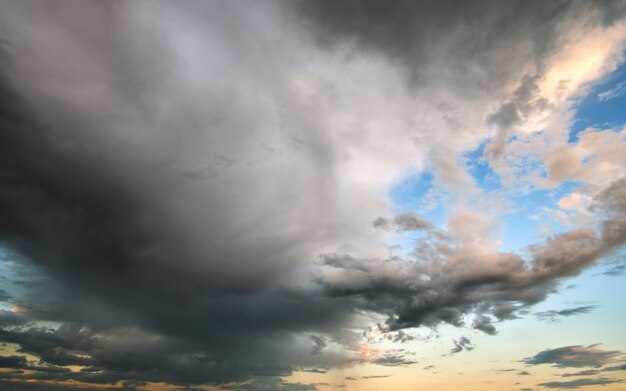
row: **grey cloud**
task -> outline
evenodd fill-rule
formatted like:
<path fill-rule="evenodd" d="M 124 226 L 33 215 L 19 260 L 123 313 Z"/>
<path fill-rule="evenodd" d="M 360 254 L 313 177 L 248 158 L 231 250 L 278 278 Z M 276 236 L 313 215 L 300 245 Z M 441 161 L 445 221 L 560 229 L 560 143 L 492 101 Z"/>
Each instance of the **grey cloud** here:
<path fill-rule="evenodd" d="M 20 356 L 12 355 L 10 356 L 0 356 L 0 367 L 3 368 L 24 368 L 27 364 L 27 358 L 24 356 Z"/>
<path fill-rule="evenodd" d="M 615 265 L 610 268 L 607 270 L 601 273 L 602 275 L 614 277 L 624 275 L 626 272 L 626 264 L 622 264 L 618 265 Z"/>
<path fill-rule="evenodd" d="M 0 290 L 0 301 L 8 301 L 12 296 L 7 292 L 1 289 Z"/>
<path fill-rule="evenodd" d="M 595 375 L 599 373 L 599 371 L 597 370 L 585 370 L 581 371 L 573 373 L 565 373 L 560 376 L 562 377 L 571 377 L 586 376 Z"/>
<path fill-rule="evenodd" d="M 424 231 L 430 231 L 434 229 L 433 225 L 427 220 L 426 220 L 412 212 L 406 212 L 396 215 L 393 219 L 389 219 L 382 217 L 380 217 L 373 221 L 372 223 L 375 228 L 388 229 L 393 226 L 397 232 Z"/>
<path fill-rule="evenodd" d="M 148 382 L 164 382 L 174 384 L 200 384 L 222 378 L 226 379 L 237 378 L 241 372 L 281 375 L 291 372 L 291 367 L 273 362 L 261 363 L 256 356 L 253 363 L 246 367 L 241 361 L 234 365 L 225 363 L 207 346 L 202 354 L 197 353 L 198 343 L 189 340 L 157 335 L 133 327 L 96 332 L 83 329 L 78 325 L 65 324 L 57 330 L 34 328 L 15 330 L 3 330 L 0 336 L 3 341 L 19 344 L 21 352 L 33 354 L 42 361 L 59 369 L 51 372 L 49 367 L 28 367 L 38 372 L 24 377 L 45 380 L 74 380 L 84 382 L 103 384 L 112 384 L 125 379 L 132 379 Z M 257 346 L 252 347 L 269 353 L 273 350 L 281 354 L 273 345 L 279 342 L 268 342 L 268 346 L 263 347 Z M 64 365 L 80 365 L 85 367 L 79 371 L 72 372 Z"/>
<path fill-rule="evenodd" d="M 624 382 L 621 380 L 617 379 L 599 378 L 595 379 L 585 378 L 568 381 L 561 381 L 563 382 L 556 381 L 540 383 L 537 385 L 550 388 L 575 389 L 586 386 L 601 385 L 605 385 Z"/>
<path fill-rule="evenodd" d="M 225 389 L 230 389 L 240 391 L 313 391 L 318 390 L 317 386 L 313 384 L 291 383 L 282 381 L 280 378 L 270 377 L 265 377 L 261 378 L 256 378 L 251 382 L 231 387 L 225 387 Z"/>
<path fill-rule="evenodd" d="M 469 95 L 472 89 L 467 83 L 471 82 L 495 85 L 505 79 L 507 73 L 520 66 L 518 57 L 508 57 L 506 53 L 525 53 L 540 66 L 543 58 L 555 48 L 559 36 L 558 25 L 566 23 L 570 14 L 589 10 L 589 5 L 581 2 L 562 2 L 546 4 L 540 1 L 512 1 L 505 4 L 495 1 L 472 2 L 468 1 L 425 1 L 418 3 L 395 2 L 383 5 L 374 0 L 337 2 L 330 1 L 310 1 L 295 3 L 304 18 L 313 22 L 313 28 L 317 28 L 319 42 L 326 46 L 338 46 L 345 42 L 354 42 L 362 48 L 382 53 L 403 66 L 411 79 L 418 83 L 427 80 L 433 70 L 428 67 L 447 61 L 453 63 L 445 65 L 456 70 L 459 80 L 454 80 L 467 88 Z M 622 7 L 615 5 L 593 7 L 598 16 L 594 23 L 610 24 L 624 13 Z M 431 45 L 431 38 L 449 36 L 442 48 Z M 487 75 L 472 74 L 473 66 L 477 69 L 489 68 L 493 73 Z M 528 37 L 532 45 L 529 49 L 525 47 L 521 36 Z M 501 62 L 501 68 L 488 66 L 496 59 Z M 456 53 L 446 57 L 445 53 Z M 472 75 L 472 80 L 464 76 Z"/>
<path fill-rule="evenodd" d="M 0 310 L 0 327 L 15 326 L 27 324 L 26 323 L 30 320 L 22 314 L 14 312 L 4 310 Z"/>
<path fill-rule="evenodd" d="M 501 253 L 493 251 L 478 253 L 471 250 L 469 244 L 474 243 L 475 238 L 453 225 L 446 231 L 430 232 L 415 241 L 414 258 L 364 259 L 345 254 L 325 254 L 322 262 L 331 270 L 320 274 L 318 279 L 331 297 L 349 297 L 360 307 L 388 315 L 385 326 L 390 330 L 421 326 L 432 326 L 442 322 L 457 326 L 463 325 L 464 316 L 474 312 L 474 327 L 489 334 L 494 334 L 496 330 L 488 315 L 492 314 L 501 320 L 514 318 L 516 312 L 543 300 L 554 288 L 556 282 L 563 278 L 576 275 L 599 258 L 622 246 L 626 240 L 626 219 L 620 210 L 619 197 L 611 195 L 624 186 L 624 180 L 618 180 L 597 197 L 597 203 L 607 199 L 602 205 L 605 216 L 599 233 L 589 229 L 578 229 L 550 236 L 544 243 L 528 246 L 528 259 L 514 253 Z M 582 308 L 578 313 L 590 310 Z M 576 310 L 564 314 L 572 315 Z"/>
<path fill-rule="evenodd" d="M 327 345 L 327 344 L 324 338 L 320 336 L 313 335 L 311 338 L 313 344 L 311 352 L 312 355 L 320 354 L 322 351 Z"/>
<path fill-rule="evenodd" d="M 59 385 L 40 382 L 32 383 L 34 382 L 19 381 L 0 379 L 0 386 L 3 390 L 10 391 L 68 391 L 68 387 L 65 385 Z M 98 388 L 98 390 L 109 391 L 137 391 L 138 389 L 132 386 L 123 386 L 119 387 L 104 387 Z M 69 390 L 76 391 L 94 391 L 94 387 L 84 386 L 72 386 Z"/>
<path fill-rule="evenodd" d="M 495 327 L 492 323 L 492 319 L 487 316 L 481 315 L 483 314 L 479 314 L 474 318 L 473 328 L 480 330 L 487 334 L 494 335 L 498 333 Z"/>
<path fill-rule="evenodd" d="M 601 370 L 603 371 L 626 371 L 626 364 L 621 364 L 621 365 L 606 367 Z"/>
<path fill-rule="evenodd" d="M 542 300 L 558 278 L 575 274 L 603 253 L 622 244 L 625 225 L 614 213 L 619 194 L 605 193 L 599 199 L 610 216 L 600 237 L 586 230 L 559 235 L 533 250 L 529 267 L 515 254 L 494 254 L 487 260 L 468 251 L 453 233 L 434 232 L 430 223 L 415 215 L 399 215 L 387 223 L 399 230 L 423 230 L 429 238 L 417 244 L 415 260 L 362 258 L 343 254 L 326 255 L 320 268 L 333 269 L 337 276 L 304 277 L 317 253 L 370 238 L 368 222 L 385 211 L 362 213 L 361 206 L 380 202 L 340 181 L 358 131 L 337 135 L 326 132 L 339 101 L 332 81 L 308 89 L 301 65 L 333 53 L 336 44 L 354 39 L 367 55 L 382 52 L 409 73 L 411 92 L 430 78 L 436 87 L 451 85 L 462 99 L 480 96 L 517 79 L 522 71 L 520 50 L 530 41 L 533 60 L 540 63 L 571 19 L 585 10 L 600 15 L 589 23 L 607 23 L 623 11 L 619 5 L 541 2 L 486 3 L 428 2 L 419 5 L 397 2 L 382 10 L 379 2 L 312 2 L 286 3 L 190 2 L 179 8 L 165 2 L 62 2 L 53 8 L 36 1 L 5 1 L 0 7 L 0 240 L 22 266 L 47 278 L 23 283 L 24 297 L 1 295 L 25 312 L 0 311 L 0 340 L 17 344 L 20 352 L 32 354 L 43 362 L 32 374 L 15 374 L 17 380 L 50 380 L 113 384 L 120 381 L 162 382 L 180 385 L 216 384 L 256 379 L 241 389 L 315 389 L 314 385 L 284 383 L 272 377 L 289 375 L 295 368 L 331 367 L 351 359 L 328 351 L 311 356 L 311 333 L 323 341 L 338 340 L 356 312 L 365 308 L 388 316 L 388 330 L 445 322 L 461 327 L 463 316 L 480 308 L 476 320 L 485 333 L 494 330 L 482 317 L 512 318 L 517 310 Z M 441 154 L 430 162 L 450 181 L 463 181 L 462 170 Z M 415 362 L 400 353 L 379 358 L 379 365 L 407 365 Z M 3 381 L 2 385 L 16 389 L 55 389 L 49 385 Z M 360 202 L 348 209 L 343 187 Z M 66 371 L 65 365 L 82 365 L 80 371 Z M 43 321 L 60 325 L 52 329 L 40 326 Z M 324 348 L 314 340 L 313 353 Z M 434 77 L 444 67 L 448 76 Z M 399 142 L 411 144 L 411 134 Z M 457 255 L 458 265 L 446 262 Z"/>
<path fill-rule="evenodd" d="M 613 182 L 598 194 L 593 197 L 593 202 L 589 209 L 598 210 L 610 214 L 626 214 L 626 178 L 622 178 Z"/>
<path fill-rule="evenodd" d="M 438 66 L 451 70 L 444 81 L 460 87 L 458 93 L 468 100 L 479 98 L 483 88 L 497 90 L 514 75 L 518 76 L 519 86 L 510 98 L 502 98 L 499 109 L 488 117 L 487 122 L 498 127 L 495 137 L 485 150 L 485 157 L 496 158 L 502 154 L 512 126 L 533 112 L 541 110 L 551 104 L 537 95 L 536 83 L 545 68 L 547 58 L 558 49 L 562 34 L 561 28 L 572 25 L 571 15 L 593 14 L 591 25 L 610 25 L 624 15 L 625 9 L 622 4 L 594 6 L 579 1 L 565 1 L 549 3 L 538 1 L 509 1 L 505 3 L 494 1 L 473 2 L 423 1 L 417 4 L 401 2 L 382 5 L 374 0 L 341 2 L 323 1 L 300 2 L 297 7 L 305 20 L 312 21 L 321 45 L 333 48 L 349 44 L 384 55 L 404 70 L 409 80 L 419 87 L 440 82 Z M 438 46 L 430 45 L 433 38 L 444 36 L 448 38 Z M 532 63 L 535 74 L 527 74 L 524 66 Z M 432 164 L 437 164 L 439 154 L 434 154 Z M 446 115 L 446 120 L 458 126 L 455 120 Z M 441 168 L 443 175 L 452 171 Z M 475 72 L 480 69 L 488 72 Z"/>
<path fill-rule="evenodd" d="M 614 362 L 621 356 L 621 352 L 617 351 L 609 351 L 598 348 L 598 344 L 586 346 L 577 345 L 545 350 L 532 357 L 527 358 L 522 361 L 528 364 L 533 365 L 548 364 L 552 364 L 557 367 L 563 368 L 572 367 L 600 367 L 606 364 Z"/>
<path fill-rule="evenodd" d="M 554 310 L 539 312 L 535 314 L 538 319 L 543 321 L 554 322 L 559 320 L 559 318 L 565 317 L 569 317 L 582 314 L 586 314 L 591 312 L 598 307 L 595 305 L 589 305 L 587 306 L 583 306 L 568 308 L 561 310 Z"/>
<path fill-rule="evenodd" d="M 366 376 L 362 376 L 359 378 L 351 376 L 346 377 L 345 380 L 356 380 L 360 379 L 364 380 L 368 379 L 387 378 L 392 376 L 390 375 L 368 375 Z"/>
<path fill-rule="evenodd" d="M 410 341 L 415 340 L 415 337 L 408 334 L 402 330 L 400 330 L 396 333 L 388 333 L 388 337 L 387 339 L 395 343 L 405 343 Z"/>
<path fill-rule="evenodd" d="M 423 219 L 416 215 L 412 213 L 407 212 L 395 216 L 394 222 L 398 230 L 403 232 L 410 231 L 426 231 L 432 229 L 432 224 L 428 221 Z"/>
<path fill-rule="evenodd" d="M 373 221 L 372 224 L 375 228 L 378 228 L 385 229 L 389 228 L 390 222 L 389 220 L 383 217 L 379 217 Z"/>
<path fill-rule="evenodd" d="M 392 376 L 390 375 L 370 375 L 366 376 L 362 376 L 361 379 L 368 379 L 383 378 L 387 378 Z"/>
<path fill-rule="evenodd" d="M 544 98 L 538 96 L 538 75 L 528 76 L 524 77 L 519 86 L 514 92 L 511 100 L 505 103 L 494 113 L 488 117 L 487 123 L 496 127 L 498 131 L 493 141 L 484 149 L 484 156 L 490 159 L 497 159 L 502 155 L 507 144 L 507 139 L 510 135 L 513 127 L 520 124 L 526 117 L 537 111 L 542 111 L 549 107 L 550 103 Z"/>
<path fill-rule="evenodd" d="M 35 2 L 3 2 L 2 35 L 10 44 L 3 47 L 0 114 L 2 131 L 0 233 L 2 244 L 50 277 L 48 291 L 34 286 L 35 301 L 24 314 L 1 312 L 2 340 L 14 342 L 46 362 L 59 365 L 87 365 L 95 370 L 61 375 L 82 381 L 107 382 L 128 379 L 192 384 L 242 379 L 258 374 L 289 375 L 293 365 L 317 365 L 322 359 L 299 358 L 308 347 L 295 341 L 295 334 L 306 330 L 331 334 L 350 317 L 340 302 L 300 291 L 289 293 L 287 277 L 321 242 L 347 235 L 349 227 L 316 212 L 328 195 L 323 146 L 316 144 L 314 131 L 307 134 L 307 149 L 294 154 L 285 135 L 271 128 L 265 140 L 282 147 L 299 164 L 278 165 L 255 139 L 242 133 L 259 119 L 258 106 L 243 103 L 255 87 L 280 95 L 281 83 L 271 77 L 273 65 L 264 62 L 267 73 L 243 69 L 256 55 L 244 36 L 228 34 L 231 25 L 247 26 L 252 14 L 236 5 L 198 4 L 168 15 L 161 35 L 141 25 L 140 11 L 158 18 L 167 5 L 85 2 L 49 9 Z M 220 56 L 212 55 L 206 89 L 191 88 L 170 61 L 179 61 L 169 45 L 184 23 L 201 36 L 216 38 L 200 45 L 226 45 Z M 189 181 L 181 172 L 206 163 L 202 156 L 222 158 L 227 150 L 256 161 L 249 166 L 234 159 L 214 167 L 218 175 L 206 181 Z M 45 320 L 64 324 L 57 331 L 12 326 Z M 126 351 L 122 330 L 133 330 L 137 337 L 134 352 Z M 226 68 L 246 83 L 219 87 Z M 19 20 L 30 15 L 37 20 L 38 31 L 25 31 Z M 270 23 L 262 32 L 241 34 L 264 40 L 276 33 Z M 20 45 L 31 45 L 33 57 L 18 55 Z M 308 235 L 313 226 L 326 233 L 315 239 Z M 46 56 L 49 67 L 41 70 L 37 56 Z M 285 208 L 282 201 L 301 199 L 303 203 Z M 77 99 L 72 84 L 89 96 Z M 290 186 L 276 186 L 276 181 L 288 181 Z M 307 172 L 306 180 L 294 180 Z M 67 88 L 55 86 L 60 79 Z"/>
<path fill-rule="evenodd" d="M 311 368 L 309 369 L 300 369 L 301 372 L 315 373 L 324 374 L 322 373 L 327 373 L 329 370 L 329 368 Z"/>
<path fill-rule="evenodd" d="M 415 364 L 418 362 L 408 358 L 402 354 L 396 354 L 390 353 L 392 354 L 386 354 L 380 357 L 378 357 L 368 362 L 373 364 L 377 364 L 377 365 L 394 367 L 395 366 L 405 366 Z"/>
<path fill-rule="evenodd" d="M 510 303 L 504 303 L 506 304 L 501 304 L 494 307 L 491 311 L 494 316 L 499 320 L 509 320 L 518 318 L 517 313 L 521 313 L 524 311 L 523 306 L 517 305 Z"/>
<path fill-rule="evenodd" d="M 470 340 L 466 337 L 461 337 L 458 341 L 454 340 L 454 346 L 450 353 L 452 354 L 459 353 L 465 350 L 466 351 L 470 351 L 474 349 L 474 347 Z"/>

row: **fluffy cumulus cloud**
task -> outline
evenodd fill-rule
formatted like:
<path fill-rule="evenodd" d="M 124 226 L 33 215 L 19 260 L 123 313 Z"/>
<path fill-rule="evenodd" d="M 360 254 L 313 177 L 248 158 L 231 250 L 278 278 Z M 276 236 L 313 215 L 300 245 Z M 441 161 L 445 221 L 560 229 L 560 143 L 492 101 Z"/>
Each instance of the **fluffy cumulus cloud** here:
<path fill-rule="evenodd" d="M 626 31 L 624 2 L 543 1 L 425 2 L 332 1 L 266 2 L 125 2 L 75 1 L 13 1 L 0 4 L 0 241 L 2 256 L 0 339 L 14 350 L 0 359 L 2 385 L 19 389 L 61 389 L 68 384 L 128 389 L 155 382 L 187 387 L 210 384 L 232 389 L 312 390 L 317 386 L 280 380 L 298 368 L 331 368 L 351 364 L 374 364 L 390 367 L 416 364 L 410 352 L 400 349 L 374 350 L 358 328 L 365 316 L 381 321 L 378 331 L 394 344 L 413 339 L 402 329 L 447 324 L 497 334 L 496 324 L 545 299 L 560 279 L 575 275 L 626 242 L 626 130 L 587 129 L 569 141 L 573 105 L 596 81 L 622 63 Z M 559 211 L 570 217 L 571 228 L 517 253 L 499 251 L 499 220 L 510 192 L 557 188 L 565 180 L 582 184 L 559 202 Z M 442 226 L 414 212 L 394 214 L 387 194 L 395 183 L 425 170 L 433 174 L 432 200 L 446 203 L 451 213 Z M 545 351 L 526 362 L 576 366 L 612 362 L 617 353 L 573 346 L 565 359 L 559 352 Z M 485 146 L 481 159 L 500 179 L 502 191 L 485 194 L 469 171 L 467 153 Z M 389 256 L 388 242 L 396 236 L 410 235 L 410 250 Z M 464 336 L 452 349 L 469 350 L 472 344 Z"/>

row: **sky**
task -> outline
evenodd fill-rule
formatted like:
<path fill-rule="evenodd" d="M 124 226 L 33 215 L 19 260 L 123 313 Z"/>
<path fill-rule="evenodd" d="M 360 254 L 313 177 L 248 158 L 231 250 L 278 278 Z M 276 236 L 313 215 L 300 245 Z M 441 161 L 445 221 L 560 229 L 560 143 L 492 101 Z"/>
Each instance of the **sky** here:
<path fill-rule="evenodd" d="M 72 1 L 0 0 L 0 390 L 178 391 L 483 390 L 623 390 L 626 386 L 626 1 L 376 1 L 372 0 L 222 1 Z"/>

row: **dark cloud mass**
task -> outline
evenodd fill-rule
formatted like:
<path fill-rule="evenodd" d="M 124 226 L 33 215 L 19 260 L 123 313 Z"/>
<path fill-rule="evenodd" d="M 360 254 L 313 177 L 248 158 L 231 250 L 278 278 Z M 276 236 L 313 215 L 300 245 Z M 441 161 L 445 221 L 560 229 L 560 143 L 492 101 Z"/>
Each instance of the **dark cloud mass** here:
<path fill-rule="evenodd" d="M 351 331 L 354 316 L 372 313 L 386 317 L 382 332 L 446 323 L 496 334 L 496 322 L 515 318 L 517 312 L 545 299 L 561 278 L 572 276 L 626 242 L 625 179 L 617 180 L 595 198 L 591 211 L 602 217 L 600 226 L 560 233 L 528 249 L 529 256 L 486 250 L 474 225 L 481 217 L 459 213 L 442 230 L 412 212 L 389 217 L 385 202 L 387 178 L 407 170 L 403 162 L 380 175 L 370 173 L 368 152 L 380 159 L 380 168 L 410 145 L 408 156 L 422 155 L 444 181 L 456 180 L 444 155 L 446 138 L 418 152 L 415 133 L 401 133 L 390 151 L 381 152 L 381 130 L 371 131 L 357 119 L 366 111 L 386 109 L 357 99 L 367 95 L 362 68 L 372 71 L 384 86 L 401 85 L 393 93 L 421 102 L 448 85 L 450 99 L 477 102 L 479 122 L 498 131 L 491 154 L 519 118 L 549 104 L 534 95 L 545 62 L 584 13 L 587 26 L 609 26 L 625 13 L 624 3 L 568 1 L 392 2 L 364 1 L 230 2 L 74 1 L 44 2 L 15 0 L 0 3 L 0 251 L 10 260 L 12 281 L 0 289 L 0 299 L 13 308 L 0 310 L 0 341 L 14 345 L 18 353 L 0 357 L 0 366 L 16 370 L 2 373 L 2 389 L 54 389 L 56 382 L 78 381 L 127 391 L 143 383 L 160 382 L 184 386 L 219 384 L 234 390 L 315 390 L 316 385 L 285 382 L 279 378 L 301 367 L 313 372 L 358 361 L 393 367 L 416 364 L 405 352 L 394 352 L 360 361 L 353 356 L 359 333 Z M 557 348 L 527 359 L 528 364 L 553 363 L 559 366 L 596 366 L 613 361 L 617 352 L 575 346 L 566 348 L 581 359 L 564 359 Z M 413 252 L 405 256 L 381 257 L 380 230 L 418 235 Z M 468 131 L 454 108 L 436 106 L 462 144 Z M 404 333 L 393 334 L 390 343 L 408 342 L 414 338 Z M 463 336 L 452 351 L 471 350 L 471 343 Z M 521 56 L 533 63 L 532 75 L 521 65 Z M 512 97 L 501 86 L 520 85 Z M 50 385 L 30 384 L 26 380 L 48 381 Z"/>

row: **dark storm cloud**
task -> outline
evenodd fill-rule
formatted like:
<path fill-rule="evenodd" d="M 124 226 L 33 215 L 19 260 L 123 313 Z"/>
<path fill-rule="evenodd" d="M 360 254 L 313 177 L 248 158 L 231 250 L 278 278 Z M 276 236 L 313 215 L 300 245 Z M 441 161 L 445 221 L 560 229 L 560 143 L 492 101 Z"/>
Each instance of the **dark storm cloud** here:
<path fill-rule="evenodd" d="M 383 5 L 375 0 L 352 0 L 339 3 L 329 0 L 295 2 L 301 12 L 317 30 L 319 43 L 330 47 L 340 45 L 346 41 L 355 42 L 363 49 L 377 51 L 400 63 L 415 82 L 422 82 L 430 76 L 435 76 L 427 66 L 448 60 L 447 65 L 458 71 L 459 82 L 463 85 L 469 81 L 494 85 L 503 81 L 511 70 L 522 65 L 517 59 L 506 55 L 510 49 L 522 51 L 523 41 L 519 37 L 527 37 L 532 44 L 530 61 L 541 63 L 550 51 L 554 50 L 559 37 L 558 26 L 567 23 L 570 14 L 589 11 L 589 4 L 581 1 L 560 1 L 547 3 L 539 1 L 451 1 L 422 1 L 418 3 L 407 1 L 398 1 Z M 610 24 L 624 14 L 623 6 L 612 4 L 593 9 L 600 14 L 596 23 Z M 489 75 L 474 75 L 471 79 L 462 77 L 473 71 L 469 64 L 477 64 L 476 69 L 490 69 Z M 442 45 L 433 45 L 433 41 L 441 37 L 449 37 Z M 494 60 L 501 61 L 499 68 L 491 66 Z M 445 56 L 443 50 L 455 55 Z M 467 93 L 471 94 L 471 88 L 466 85 Z"/>
<path fill-rule="evenodd" d="M 219 351 L 213 347 L 199 345 L 202 341 L 179 337 L 155 334 L 132 326 L 119 325 L 116 329 L 94 332 L 73 323 L 66 323 L 57 330 L 42 328 L 24 328 L 0 331 L 0 340 L 20 345 L 19 352 L 28 353 L 38 357 L 47 367 L 26 367 L 38 373 L 25 375 L 24 378 L 61 381 L 70 380 L 103 384 L 112 384 L 125 379 L 132 379 L 149 382 L 164 382 L 176 384 L 199 384 L 207 382 L 214 382 L 216 378 L 237 378 L 242 371 L 249 371 L 250 375 L 262 374 L 282 375 L 291 371 L 291 367 L 280 365 L 276 361 L 264 363 L 257 362 L 258 357 L 252 359 L 254 363 L 244 364 L 242 360 L 233 364 L 224 362 L 225 358 L 217 355 Z M 274 345 L 260 346 L 257 341 L 257 345 L 246 346 L 266 352 L 273 351 L 280 354 Z M 85 367 L 79 371 L 73 372 L 62 366 L 77 365 Z M 236 349 L 239 345 L 231 342 L 230 346 Z M 242 338 L 240 342 L 248 342 L 249 338 Z M 254 350 L 248 349 L 249 354 L 254 354 Z"/>
<path fill-rule="evenodd" d="M 178 59 L 152 57 L 170 50 L 162 37 L 136 24 L 129 4 L 82 3 L 53 9 L 35 2 L 5 4 L 2 33 L 6 39 L 1 76 L 0 229 L 2 244 L 51 276 L 48 291 L 36 286 L 38 302 L 22 303 L 26 313 L 1 312 L 2 338 L 53 365 L 84 365 L 89 369 L 56 377 L 107 384 L 126 379 L 188 383 L 219 382 L 260 374 L 287 375 L 301 353 L 307 349 L 306 342 L 299 343 L 293 333 L 309 330 L 331 333 L 349 316 L 339 301 L 292 291 L 273 283 L 303 260 L 304 231 L 288 224 L 329 228 L 328 235 L 341 234 L 298 205 L 282 215 L 268 200 L 308 198 L 306 205 L 314 206 L 325 185 L 311 177 L 300 186 L 290 180 L 292 189 L 277 195 L 263 182 L 268 178 L 250 169 L 219 165 L 211 169 L 240 171 L 231 178 L 219 174 L 208 183 L 187 180 L 181 173 L 185 166 L 202 163 L 185 160 L 206 129 L 210 143 L 201 153 L 218 156 L 230 148 L 244 154 L 246 139 L 235 133 L 255 116 L 240 105 L 234 111 L 227 108 L 245 95 L 234 86 L 202 96 L 202 104 L 182 86 L 165 86 L 171 80 L 162 73 Z M 199 14 L 210 15 L 216 6 L 238 24 L 246 18 L 238 6 L 195 4 Z M 49 52 L 47 69 L 33 65 L 29 74 L 21 72 L 32 59 L 21 56 L 19 48 L 30 45 L 38 56 Z M 10 327 L 36 320 L 66 322 L 57 330 Z M 23 31 L 17 20 L 28 15 L 38 19 L 38 31 Z M 227 25 L 215 18 L 208 29 L 227 33 Z M 256 189 L 250 193 L 226 184 L 233 180 Z M 292 170 L 305 171 L 325 167 L 316 160 L 312 166 L 299 165 Z M 246 55 L 245 47 L 240 53 L 224 53 L 227 62 Z M 77 101 L 70 83 L 88 96 Z M 179 18 L 195 18 L 191 9 Z M 165 107 L 170 99 L 176 100 L 176 108 Z M 133 343 L 128 345 L 125 335 L 134 334 Z M 167 116 L 158 124 L 151 122 L 160 115 Z M 274 179 L 279 181 L 286 172 L 278 172 Z M 55 86 L 65 77 L 65 87 Z M 77 35 L 65 37 L 72 28 Z M 162 12 L 159 5 L 149 12 Z M 178 132 L 172 136 L 163 130 Z"/>
<path fill-rule="evenodd" d="M 532 357 L 527 358 L 522 361 L 528 364 L 533 365 L 548 364 L 552 364 L 557 367 L 563 368 L 572 367 L 600 367 L 606 364 L 616 362 L 621 355 L 620 351 L 609 351 L 598 348 L 598 344 L 586 346 L 577 345 L 545 350 Z"/>
<path fill-rule="evenodd" d="M 4 310 L 0 310 L 0 327 L 15 326 L 22 325 L 28 322 L 29 319 L 22 314 Z"/>
<path fill-rule="evenodd" d="M 280 381 L 297 367 L 322 368 L 349 362 L 349 358 L 322 348 L 331 342 L 354 344 L 341 330 L 359 310 L 371 310 L 389 316 L 385 331 L 444 322 L 461 327 L 464 314 L 476 313 L 474 327 L 488 333 L 496 333 L 489 313 L 499 320 L 514 318 L 517 310 L 542 300 L 558 278 L 573 275 L 601 255 L 623 243 L 626 224 L 614 211 L 621 208 L 619 183 L 598 197 L 598 210 L 608 215 L 600 236 L 586 229 L 558 235 L 533 249 L 530 267 L 515 254 L 472 254 L 453 233 L 434 230 L 431 223 L 411 213 L 374 221 L 375 226 L 426 233 L 415 252 L 419 263 L 333 254 L 324 256 L 322 268 L 333 269 L 334 276 L 319 275 L 314 283 L 302 275 L 316 255 L 371 233 L 367 222 L 379 214 L 355 218 L 340 203 L 341 176 L 349 137 L 332 139 L 324 109 L 336 102 L 295 96 L 291 83 L 298 79 L 300 66 L 345 41 L 384 54 L 407 70 L 414 87 L 450 61 L 449 76 L 438 82 L 458 86 L 459 95 L 483 93 L 504 82 L 520 66 L 518 49 L 529 41 L 537 64 L 551 51 L 570 18 L 588 9 L 601 15 L 592 22 L 609 24 L 623 9 L 614 4 L 574 2 L 459 3 L 455 2 L 395 3 L 383 8 L 379 2 L 314 2 L 254 4 L 231 2 L 190 2 L 181 8 L 155 2 L 61 2 L 54 5 L 33 1 L 3 2 L 0 22 L 0 241 L 31 278 L 38 272 L 46 278 L 23 282 L 24 296 L 0 294 L 19 309 L 0 312 L 0 341 L 18 344 L 18 351 L 36 356 L 42 364 L 1 383 L 8 389 L 63 389 L 22 380 L 76 381 L 111 385 L 124 380 L 192 385 L 256 379 L 235 389 L 312 390 L 315 386 Z M 397 367 L 416 363 L 404 354 L 390 354 L 367 362 Z M 531 84 L 513 98 L 520 113 L 533 103 Z M 295 14 L 307 21 L 310 33 L 290 18 Z M 40 325 L 41 320 L 62 324 L 54 329 Z M 9 357 L 6 365 L 20 365 L 20 359 Z M 82 366 L 78 371 L 67 371 L 68 364 Z M 318 45 L 310 47 L 309 36 L 314 35 Z"/>
<path fill-rule="evenodd" d="M 374 0 L 345 1 L 338 4 L 330 0 L 297 3 L 306 20 L 312 20 L 320 43 L 329 47 L 340 47 L 347 42 L 357 44 L 360 48 L 382 54 L 403 68 L 410 82 L 419 86 L 437 81 L 440 77 L 438 66 L 451 70 L 445 82 L 454 81 L 468 100 L 476 97 L 484 87 L 493 88 L 509 80 L 510 74 L 525 71 L 528 64 L 534 65 L 534 71 L 523 75 L 511 97 L 502 100 L 497 109 L 489 115 L 486 122 L 494 128 L 495 136 L 484 150 L 484 156 L 491 159 L 499 158 L 504 151 L 513 127 L 520 124 L 524 119 L 551 106 L 547 99 L 539 96 L 537 82 L 545 76 L 546 59 L 560 47 L 562 36 L 558 30 L 571 24 L 571 15 L 592 13 L 596 16 L 591 23 L 608 26 L 625 15 L 626 9 L 623 3 L 614 2 L 600 6 L 578 1 L 543 2 L 539 1 L 463 1 L 459 2 L 423 1 L 418 3 L 399 1 L 386 5 Z M 433 39 L 447 37 L 438 45 L 432 45 Z M 518 61 L 523 56 L 526 61 Z M 489 70 L 484 73 L 476 70 Z"/>
<path fill-rule="evenodd" d="M 585 378 L 568 381 L 563 381 L 561 382 L 557 381 L 540 383 L 537 385 L 550 388 L 575 389 L 586 386 L 601 385 L 605 385 L 624 382 L 621 380 L 617 379 L 599 378 L 595 379 Z"/>
<path fill-rule="evenodd" d="M 0 290 L 0 301 L 8 301 L 11 297 L 11 295 L 5 291 L 1 289 Z"/>
<path fill-rule="evenodd" d="M 554 310 L 539 312 L 535 314 L 538 319 L 543 321 L 554 322 L 559 320 L 559 318 L 565 317 L 569 317 L 582 314 L 586 314 L 591 312 L 598 307 L 595 305 L 587 305 L 589 306 L 584 306 L 562 309 L 564 310 Z"/>
<path fill-rule="evenodd" d="M 20 356 L 13 355 L 9 356 L 0 356 L 0 367 L 3 368 L 22 368 L 26 366 L 27 364 L 27 358 L 24 356 Z"/>

